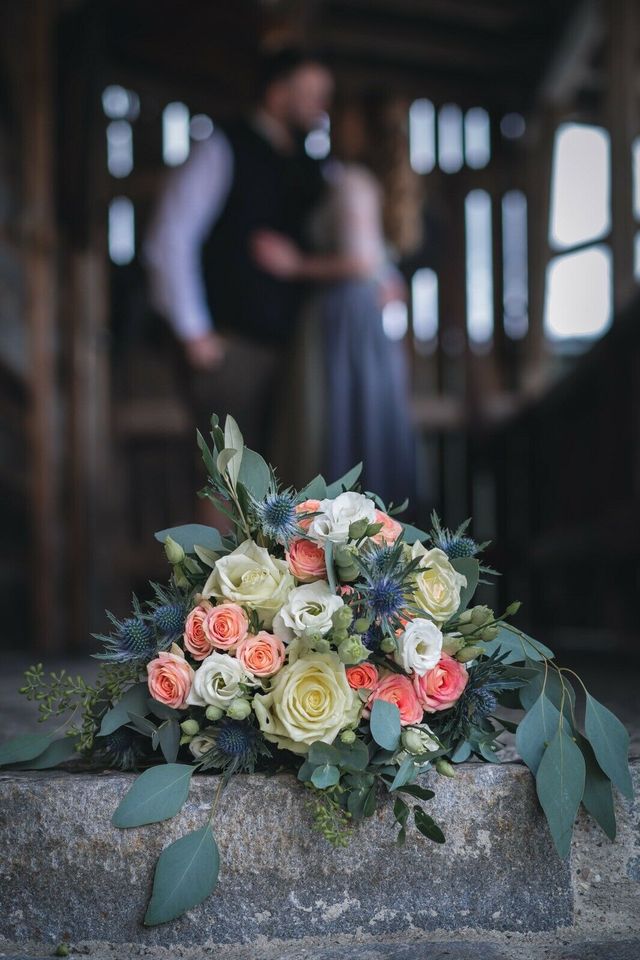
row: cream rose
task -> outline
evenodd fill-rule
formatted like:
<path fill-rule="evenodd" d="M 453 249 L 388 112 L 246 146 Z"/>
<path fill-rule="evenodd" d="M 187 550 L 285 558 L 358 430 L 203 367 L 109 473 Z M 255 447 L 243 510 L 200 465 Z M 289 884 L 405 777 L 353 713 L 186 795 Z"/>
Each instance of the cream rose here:
<path fill-rule="evenodd" d="M 254 696 L 253 706 L 259 726 L 267 740 L 276 743 L 279 748 L 302 754 L 307 752 L 311 744 L 317 741 L 332 743 L 341 730 L 356 723 L 361 703 L 355 691 L 349 686 L 344 667 L 335 653 L 305 655 L 284 667 L 275 677 L 268 692 Z"/>
<path fill-rule="evenodd" d="M 327 499 L 320 501 L 317 508 L 319 515 L 313 518 L 308 530 L 309 537 L 319 543 L 329 540 L 335 543 L 343 543 L 349 541 L 349 529 L 352 523 L 363 520 L 371 524 L 376 523 L 376 508 L 373 501 L 361 494 L 353 492 L 346 492 L 333 499 Z"/>
<path fill-rule="evenodd" d="M 257 545 L 252 540 L 246 540 L 232 553 L 218 560 L 204 587 L 203 596 L 208 597 L 212 596 L 245 606 L 256 611 L 266 628 L 271 628 L 275 613 L 281 608 L 294 584 L 294 580 L 285 561 L 272 557 L 266 549 Z"/>
<path fill-rule="evenodd" d="M 345 604 L 341 597 L 333 593 L 326 581 L 317 581 L 292 589 L 286 602 L 274 619 L 273 631 L 283 642 L 290 642 L 294 636 L 304 637 L 315 634 L 326 635 L 332 628 L 332 615 Z"/>
<path fill-rule="evenodd" d="M 404 631 L 397 639 L 397 648 L 393 655 L 394 660 L 408 673 L 414 673 L 419 676 L 423 676 L 428 670 L 436 666 L 440 660 L 443 638 L 441 631 L 434 622 L 425 618 L 417 618 L 408 623 Z"/>
<path fill-rule="evenodd" d="M 437 623 L 442 624 L 451 618 L 460 605 L 460 590 L 467 585 L 466 577 L 455 570 L 444 552 L 437 548 L 428 550 L 419 542 L 415 542 L 411 552 L 413 558 L 420 558 L 421 564 L 417 572 L 414 598 L 418 606 L 422 609 Z"/>
<path fill-rule="evenodd" d="M 187 700 L 187 704 L 195 706 L 207 706 L 211 705 L 225 709 L 238 697 L 244 693 L 242 685 L 255 685 L 254 678 L 245 671 L 241 663 L 233 657 L 227 654 L 214 652 L 201 663 L 195 674 L 192 687 Z"/>

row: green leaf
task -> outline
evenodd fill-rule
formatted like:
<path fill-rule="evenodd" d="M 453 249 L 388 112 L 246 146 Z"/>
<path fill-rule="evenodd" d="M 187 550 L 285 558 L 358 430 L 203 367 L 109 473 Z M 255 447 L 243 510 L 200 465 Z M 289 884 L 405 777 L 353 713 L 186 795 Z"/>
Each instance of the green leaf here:
<path fill-rule="evenodd" d="M 112 818 L 113 825 L 119 827 L 132 827 L 162 821 L 173 817 L 181 808 L 187 797 L 191 778 L 195 768 L 182 764 L 168 764 L 149 768 L 136 779 L 119 805 Z"/>
<path fill-rule="evenodd" d="M 311 781 L 318 789 L 324 789 L 336 785 L 339 781 L 340 775 L 339 769 L 335 766 L 329 764 L 325 764 L 315 768 L 311 776 Z"/>
<path fill-rule="evenodd" d="M 262 501 L 270 489 L 271 475 L 269 467 L 263 458 L 254 451 L 245 447 L 238 476 L 238 480 L 248 491 L 255 500 Z"/>
<path fill-rule="evenodd" d="M 352 489 L 357 482 L 361 474 L 363 465 L 361 461 L 346 473 L 342 478 L 327 485 L 326 498 L 331 499 L 335 498 L 344 492 Z"/>
<path fill-rule="evenodd" d="M 402 523 L 403 531 L 403 537 L 404 541 L 411 545 L 417 542 L 421 542 L 427 540 L 429 536 L 427 533 L 416 527 L 408 523 Z"/>
<path fill-rule="evenodd" d="M 219 851 L 209 824 L 205 827 L 181 837 L 163 850 L 158 861 L 154 877 L 152 896 L 144 920 L 145 925 L 152 926 L 172 920 L 203 901 L 213 890 L 217 882 L 220 862 Z"/>
<path fill-rule="evenodd" d="M 146 736 L 154 737 L 157 733 L 157 726 L 150 720 L 144 717 L 129 713 L 129 724 L 135 728 L 140 733 Z M 155 750 L 158 741 L 156 740 L 153 745 Z"/>
<path fill-rule="evenodd" d="M 408 756 L 401 764 L 392 782 L 389 787 L 390 792 L 395 791 L 400 789 L 412 779 L 416 771 L 416 765 L 412 757 Z"/>
<path fill-rule="evenodd" d="M 211 550 L 194 543 L 194 551 L 202 563 L 212 569 L 220 556 L 220 552 Z"/>
<path fill-rule="evenodd" d="M 445 842 L 445 836 L 442 830 L 432 818 L 420 807 L 416 805 L 414 808 L 414 818 L 417 829 L 426 837 L 434 842 L 441 844 Z"/>
<path fill-rule="evenodd" d="M 155 539 L 163 544 L 169 536 L 181 546 L 186 553 L 194 553 L 196 544 L 209 550 L 226 552 L 224 546 L 221 535 L 217 529 L 205 525 L 192 523 L 159 531 L 154 534 Z"/>
<path fill-rule="evenodd" d="M 244 451 L 244 442 L 242 434 L 234 418 L 229 414 L 225 421 L 224 435 L 225 443 L 225 448 L 236 451 L 237 455 L 230 460 L 227 467 L 232 485 L 235 488 L 238 478 Z M 218 470 L 220 466 L 218 462 Z"/>
<path fill-rule="evenodd" d="M 79 756 L 76 749 L 78 738 L 74 737 L 65 737 L 52 742 L 43 752 L 33 759 L 15 764 L 16 769 L 35 770 L 51 769 L 75 757 Z"/>
<path fill-rule="evenodd" d="M 364 798 L 362 809 L 362 816 L 366 818 L 371 816 L 375 813 L 377 797 L 376 794 L 376 786 L 375 782 L 369 789 Z"/>
<path fill-rule="evenodd" d="M 401 798 L 397 797 L 394 802 L 393 811 L 395 820 L 399 824 L 400 828 L 396 838 L 397 845 L 403 845 L 406 840 L 406 825 L 409 814 L 409 807 L 405 801 Z"/>
<path fill-rule="evenodd" d="M 52 736 L 43 734 L 25 734 L 10 740 L 0 745 L 0 767 L 19 762 L 30 761 L 44 753 L 52 743 Z"/>
<path fill-rule="evenodd" d="M 452 559 L 451 564 L 455 570 L 466 578 L 466 586 L 461 589 L 460 596 L 460 603 L 455 615 L 450 619 L 455 620 L 467 608 L 473 597 L 478 586 L 480 571 L 480 566 L 479 561 L 474 558 L 468 557 Z"/>
<path fill-rule="evenodd" d="M 582 735 L 577 734 L 577 741 L 585 759 L 586 773 L 585 787 L 582 802 L 585 808 L 602 828 L 607 836 L 613 841 L 616 835 L 616 822 L 611 782 L 597 762 L 592 747 Z"/>
<path fill-rule="evenodd" d="M 316 741 L 310 745 L 307 757 L 308 762 L 317 765 L 329 764 L 336 765 L 339 763 L 339 753 L 335 747 L 322 741 Z"/>
<path fill-rule="evenodd" d="M 149 690 L 146 682 L 141 682 L 130 687 L 113 707 L 105 713 L 102 719 L 98 736 L 107 736 L 122 726 L 129 723 L 129 711 L 139 715 L 145 715 L 149 709 Z"/>
<path fill-rule="evenodd" d="M 322 475 L 318 475 L 298 493 L 299 501 L 312 500 L 322 500 L 327 498 L 327 485 Z"/>
<path fill-rule="evenodd" d="M 310 781 L 311 775 L 315 769 L 315 765 L 311 763 L 307 760 L 301 766 L 297 774 L 297 779 L 304 783 Z"/>
<path fill-rule="evenodd" d="M 551 701 L 545 695 L 541 694 L 519 724 L 516 734 L 516 748 L 520 756 L 535 776 L 537 773 L 544 751 L 555 735 L 560 725 L 560 713 Z"/>
<path fill-rule="evenodd" d="M 148 710 L 152 713 L 159 719 L 165 720 L 172 719 L 178 719 L 181 715 L 180 711 L 161 703 L 150 697 L 147 699 Z"/>
<path fill-rule="evenodd" d="M 217 476 L 217 471 L 212 453 L 207 442 L 198 429 L 196 432 L 197 440 L 197 444 L 201 452 L 204 465 L 208 475 L 213 479 Z"/>
<path fill-rule="evenodd" d="M 232 470 L 233 461 L 237 460 L 239 455 L 238 451 L 234 449 L 226 448 L 217 455 L 216 465 L 219 473 L 223 476 L 227 474 L 234 490 L 237 482 L 235 478 L 238 471 Z"/>
<path fill-rule="evenodd" d="M 586 737 L 593 749 L 598 764 L 625 797 L 633 798 L 633 788 L 628 763 L 629 737 L 626 729 L 614 714 L 588 693 L 586 694 L 585 731 Z"/>
<path fill-rule="evenodd" d="M 400 713 L 396 705 L 383 700 L 379 699 L 373 702 L 370 719 L 370 725 L 371 735 L 377 744 L 387 750 L 396 750 L 399 742 L 401 730 Z"/>
<path fill-rule="evenodd" d="M 327 539 L 324 543 L 325 565 L 327 573 L 327 579 L 331 590 L 334 594 L 337 589 L 337 583 L 333 560 L 333 543 Z"/>
<path fill-rule="evenodd" d="M 362 771 L 367 768 L 369 761 L 369 755 L 367 747 L 361 740 L 355 740 L 352 744 L 335 743 L 334 748 L 338 754 L 339 758 L 337 762 L 341 769 L 352 771 Z"/>
<path fill-rule="evenodd" d="M 461 763 L 466 761 L 471 754 L 471 747 L 468 741 L 460 740 L 450 758 L 451 762 L 456 763 Z"/>
<path fill-rule="evenodd" d="M 542 643 L 533 640 L 525 634 L 515 632 L 507 623 L 501 623 L 497 637 L 491 641 L 481 641 L 487 657 L 496 651 L 508 654 L 504 662 L 508 664 L 515 663 L 521 663 L 526 660 L 541 661 L 546 658 L 553 659 L 554 655 L 552 651 Z"/>
<path fill-rule="evenodd" d="M 582 753 L 572 738 L 564 731 L 564 725 L 559 729 L 545 751 L 537 771 L 536 782 L 538 797 L 545 813 L 556 848 L 561 857 L 567 856 L 570 850 L 574 820 L 584 792 L 585 782 L 585 763 Z"/>
<path fill-rule="evenodd" d="M 408 784 L 397 789 L 411 796 L 415 799 L 426 801 L 433 799 L 435 795 L 435 792 L 429 789 L 422 787 L 417 784 Z"/>
<path fill-rule="evenodd" d="M 564 714 L 568 721 L 572 724 L 572 714 L 575 707 L 575 692 L 569 680 L 552 667 L 544 668 L 544 664 L 538 664 L 531 680 L 519 690 L 520 702 L 525 710 L 529 710 L 544 690 L 546 696 L 559 711 L 562 706 Z"/>
<path fill-rule="evenodd" d="M 174 763 L 178 753 L 181 733 L 179 724 L 176 719 L 168 719 L 158 729 L 158 737 L 161 750 L 165 760 L 168 763 Z"/>

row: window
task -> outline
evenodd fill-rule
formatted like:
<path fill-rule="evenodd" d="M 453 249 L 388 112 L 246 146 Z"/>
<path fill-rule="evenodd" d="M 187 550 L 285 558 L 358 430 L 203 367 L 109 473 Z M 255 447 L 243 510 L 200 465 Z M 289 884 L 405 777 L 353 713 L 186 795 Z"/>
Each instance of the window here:
<path fill-rule="evenodd" d="M 414 273 L 411 283 L 411 295 L 413 331 L 417 349 L 422 353 L 431 353 L 437 347 L 439 321 L 438 316 L 438 280 L 437 275 L 431 268 L 421 268 Z"/>
<path fill-rule="evenodd" d="M 410 163 L 413 170 L 417 173 L 424 174 L 432 171 L 436 161 L 435 132 L 435 112 L 433 104 L 428 99 L 417 99 L 411 106 L 409 112 L 409 137 Z"/>
<path fill-rule="evenodd" d="M 108 248 L 110 258 L 115 265 L 126 265 L 133 260 L 135 253 L 135 232 L 133 204 L 129 198 L 122 196 L 113 198 L 109 206 L 108 217 Z"/>
<path fill-rule="evenodd" d="M 502 202 L 503 286 L 503 323 L 505 332 L 511 339 L 519 339 L 526 335 L 528 328 L 528 254 L 527 231 L 527 201 L 523 192 L 516 190 L 510 190 L 504 196 Z"/>
<path fill-rule="evenodd" d="M 463 125 L 461 108 L 454 104 L 446 104 L 440 110 L 438 116 L 438 162 L 441 170 L 446 173 L 455 173 L 463 167 Z"/>
<path fill-rule="evenodd" d="M 490 145 L 490 122 L 488 112 L 482 108 L 478 107 L 467 111 L 464 121 L 465 153 L 465 162 L 471 169 L 482 169 L 489 163 L 491 150 Z"/>
<path fill-rule="evenodd" d="M 596 337 L 604 333 L 610 324 L 612 308 L 612 257 L 608 247 L 602 244 L 554 258 L 547 266 L 545 311 L 544 322 L 546 335 L 553 341 Z"/>
<path fill-rule="evenodd" d="M 466 277 L 467 332 L 472 348 L 481 349 L 490 344 L 493 333 L 493 287 L 491 198 L 485 190 L 473 190 L 466 196 L 465 203 Z"/>
<path fill-rule="evenodd" d="M 162 114 L 163 154 L 164 163 L 170 166 L 177 166 L 183 163 L 188 157 L 190 148 L 189 129 L 189 111 L 185 104 L 178 102 L 173 102 L 166 106 Z"/>

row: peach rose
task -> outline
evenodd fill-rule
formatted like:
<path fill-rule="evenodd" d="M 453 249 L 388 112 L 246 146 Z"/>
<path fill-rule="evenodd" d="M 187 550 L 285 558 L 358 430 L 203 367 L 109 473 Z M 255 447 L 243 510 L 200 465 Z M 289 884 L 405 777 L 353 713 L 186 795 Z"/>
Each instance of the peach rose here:
<path fill-rule="evenodd" d="M 359 664 L 346 668 L 346 675 L 349 686 L 356 690 L 361 689 L 373 690 L 378 682 L 379 676 L 376 667 L 372 664 L 364 662 Z"/>
<path fill-rule="evenodd" d="M 367 702 L 367 708 L 370 710 L 374 701 L 380 699 L 393 703 L 397 706 L 400 712 L 400 721 L 402 725 L 419 723 L 422 719 L 423 711 L 409 678 L 403 675 L 391 673 L 378 682 Z"/>
<path fill-rule="evenodd" d="M 257 677 L 270 677 L 277 673 L 284 664 L 285 656 L 285 648 L 283 642 L 277 637 L 265 631 L 261 631 L 256 635 L 247 635 L 238 645 L 236 649 L 236 657 L 247 672 Z"/>
<path fill-rule="evenodd" d="M 204 622 L 208 614 L 213 608 L 211 603 L 205 600 L 190 611 L 186 619 L 183 641 L 185 649 L 197 660 L 203 660 L 213 651 L 213 644 L 206 634 L 204 628 Z"/>
<path fill-rule="evenodd" d="M 375 509 L 375 522 L 383 524 L 382 528 L 373 538 L 374 542 L 378 544 L 394 544 L 404 529 L 400 523 L 381 510 Z"/>
<path fill-rule="evenodd" d="M 213 648 L 229 652 L 233 652 L 237 646 L 247 635 L 249 627 L 248 617 L 242 607 L 234 603 L 224 603 L 212 608 L 205 619 L 203 626 L 204 631 Z"/>
<path fill-rule="evenodd" d="M 320 505 L 320 501 L 315 499 L 310 499 L 298 504 L 295 508 L 296 514 L 315 513 L 319 510 Z M 307 518 L 298 521 L 298 526 L 306 532 L 311 524 L 313 518 Z"/>
<path fill-rule="evenodd" d="M 151 697 L 157 701 L 175 709 L 181 709 L 185 707 L 187 698 L 190 692 L 194 675 L 194 671 L 182 656 L 168 652 L 160 652 L 156 659 L 147 664 L 148 686 Z"/>
<path fill-rule="evenodd" d="M 292 541 L 286 554 L 286 558 L 291 572 L 296 579 L 304 583 L 326 578 L 325 556 L 322 548 L 312 541 L 301 538 Z"/>
<path fill-rule="evenodd" d="M 443 654 L 438 664 L 421 677 L 414 675 L 413 684 L 416 695 L 425 711 L 432 712 L 448 709 L 456 703 L 464 690 L 468 680 L 468 674 L 465 666 L 447 654 Z"/>

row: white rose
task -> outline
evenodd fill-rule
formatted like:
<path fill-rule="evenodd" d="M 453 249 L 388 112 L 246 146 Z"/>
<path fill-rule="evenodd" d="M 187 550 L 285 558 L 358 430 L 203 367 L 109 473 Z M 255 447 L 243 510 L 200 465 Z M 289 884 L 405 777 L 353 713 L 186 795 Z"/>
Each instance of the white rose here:
<path fill-rule="evenodd" d="M 196 759 L 200 759 L 215 743 L 215 736 L 212 732 L 212 728 L 206 728 L 194 737 L 189 744 L 189 750 Z"/>
<path fill-rule="evenodd" d="M 256 611 L 268 630 L 272 625 L 273 617 L 285 601 L 295 582 L 289 570 L 286 561 L 272 557 L 266 549 L 257 545 L 251 540 L 246 540 L 232 553 L 217 560 L 214 568 L 203 589 L 203 596 L 207 598 L 212 596 L 240 604 Z"/>
<path fill-rule="evenodd" d="M 266 739 L 277 744 L 280 748 L 301 754 L 307 752 L 311 744 L 317 741 L 332 743 L 342 729 L 356 724 L 362 705 L 356 693 L 348 684 L 344 666 L 334 653 L 316 654 L 301 657 L 285 666 L 273 679 L 267 694 L 257 694 L 253 700 L 253 706 L 259 726 Z"/>
<path fill-rule="evenodd" d="M 195 673 L 191 690 L 187 699 L 187 704 L 197 706 L 205 706 L 212 705 L 225 710 L 235 699 L 243 694 L 242 685 L 256 685 L 253 676 L 247 674 L 238 660 L 228 654 L 214 652 L 202 661 Z"/>
<path fill-rule="evenodd" d="M 349 541 L 349 529 L 352 523 L 366 519 L 368 523 L 372 524 L 376 522 L 376 508 L 373 501 L 361 494 L 353 492 L 346 492 L 333 499 L 327 499 L 320 501 L 317 511 L 318 515 L 313 518 L 308 530 L 309 538 L 321 543 L 328 539 L 334 543 L 343 543 Z"/>
<path fill-rule="evenodd" d="M 414 672 L 417 676 L 422 676 L 437 665 L 441 656 L 443 637 L 440 630 L 433 621 L 423 618 L 416 618 L 408 624 L 405 630 L 397 639 L 397 648 L 393 655 L 395 661 L 408 673 Z"/>
<path fill-rule="evenodd" d="M 294 636 L 306 637 L 315 634 L 326 635 L 332 628 L 332 616 L 344 604 L 342 598 L 333 593 L 326 581 L 318 581 L 295 588 L 290 591 L 286 602 L 274 619 L 273 626 L 274 633 L 285 642 L 290 642 Z"/>
<path fill-rule="evenodd" d="M 420 557 L 421 564 L 416 574 L 416 582 L 414 598 L 418 606 L 423 610 L 437 623 L 444 623 L 455 614 L 460 604 L 460 590 L 467 585 L 466 577 L 455 570 L 444 552 L 436 547 L 428 551 L 419 541 L 412 546 L 412 558 Z"/>

